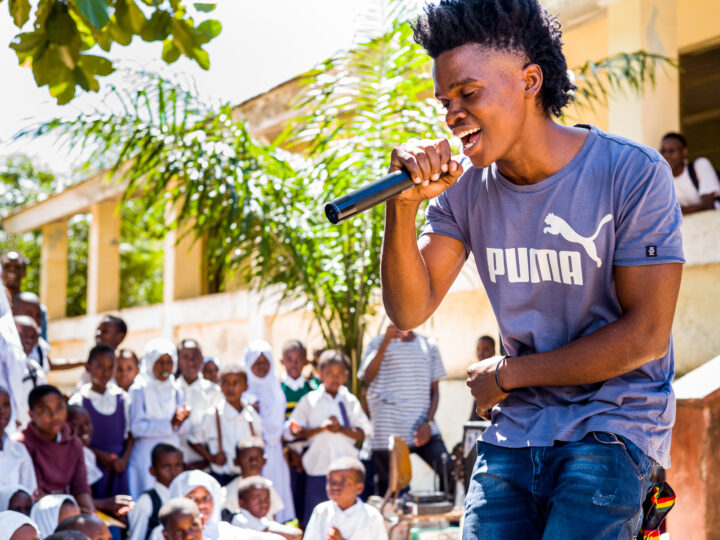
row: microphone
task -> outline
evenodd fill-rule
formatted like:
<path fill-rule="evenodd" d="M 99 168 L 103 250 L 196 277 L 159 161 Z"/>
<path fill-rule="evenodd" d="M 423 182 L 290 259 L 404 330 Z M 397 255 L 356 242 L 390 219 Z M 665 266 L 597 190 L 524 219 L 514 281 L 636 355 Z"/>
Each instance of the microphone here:
<path fill-rule="evenodd" d="M 332 201 L 325 205 L 325 213 L 329 221 L 334 224 L 339 223 L 387 200 L 415 186 L 408 172 L 404 169 L 400 169 L 384 176 L 362 187 Z"/>

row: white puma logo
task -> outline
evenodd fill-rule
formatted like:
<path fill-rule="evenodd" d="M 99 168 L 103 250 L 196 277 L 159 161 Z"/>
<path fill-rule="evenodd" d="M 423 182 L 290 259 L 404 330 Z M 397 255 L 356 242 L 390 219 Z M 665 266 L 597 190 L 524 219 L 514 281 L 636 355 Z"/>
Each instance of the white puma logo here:
<path fill-rule="evenodd" d="M 544 220 L 548 226 L 543 228 L 543 233 L 548 233 L 554 235 L 560 234 L 567 241 L 580 244 L 585 250 L 589 257 L 597 263 L 598 268 L 602 266 L 602 261 L 597 255 L 597 251 L 594 242 L 604 224 L 612 220 L 612 214 L 608 214 L 602 218 L 594 234 L 590 237 L 585 237 L 580 235 L 562 218 L 550 212 Z"/>

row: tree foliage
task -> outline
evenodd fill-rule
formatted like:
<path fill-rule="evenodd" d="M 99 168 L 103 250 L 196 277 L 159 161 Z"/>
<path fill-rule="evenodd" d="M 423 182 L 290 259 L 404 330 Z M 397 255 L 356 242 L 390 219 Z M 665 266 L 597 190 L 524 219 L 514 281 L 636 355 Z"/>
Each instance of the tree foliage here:
<path fill-rule="evenodd" d="M 194 60 L 203 69 L 209 69 L 209 56 L 202 46 L 221 33 L 221 22 L 209 19 L 196 23 L 189 11 L 189 3 L 181 0 L 39 0 L 33 9 L 30 0 L 7 0 L 9 13 L 16 27 L 21 30 L 31 20 L 31 29 L 17 34 L 9 46 L 15 50 L 20 64 L 31 66 L 36 83 L 39 87 L 48 86 L 50 94 L 62 105 L 74 98 L 77 87 L 96 92 L 99 88 L 98 78 L 106 76 L 114 71 L 113 63 L 105 55 L 90 53 L 94 49 L 98 48 L 107 53 L 113 44 L 128 46 L 136 35 L 146 42 L 163 42 L 162 57 L 165 62 L 172 63 L 182 55 Z M 194 3 L 195 10 L 205 12 L 212 11 L 214 4 Z"/>

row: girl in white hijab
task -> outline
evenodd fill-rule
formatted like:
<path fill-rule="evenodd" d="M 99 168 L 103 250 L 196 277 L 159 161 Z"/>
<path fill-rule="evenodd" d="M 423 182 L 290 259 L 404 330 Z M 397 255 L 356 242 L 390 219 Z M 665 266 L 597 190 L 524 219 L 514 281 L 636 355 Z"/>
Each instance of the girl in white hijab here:
<path fill-rule="evenodd" d="M 149 471 L 151 464 L 151 453 L 155 445 L 162 442 L 180 446 L 180 437 L 186 434 L 190 427 L 186 420 L 189 414 L 189 408 L 185 407 L 183 396 L 175 384 L 174 373 L 177 367 L 177 352 L 175 346 L 167 339 L 154 339 L 147 344 L 143 353 L 140 373 L 129 390 L 130 402 L 130 430 L 136 442 L 128 466 L 128 475 L 130 494 L 136 501 L 143 492 L 153 487 L 154 480 Z"/>
<path fill-rule="evenodd" d="M 0 514 L 0 540 L 36 540 L 40 538 L 39 534 L 39 530 L 36 524 L 26 515 L 15 511 L 2 511 Z"/>
<path fill-rule="evenodd" d="M 286 399 L 278 378 L 275 372 L 272 352 L 269 344 L 262 340 L 255 340 L 249 344 L 244 353 L 248 382 L 247 400 L 257 408 L 262 421 L 262 435 L 265 445 L 266 462 L 261 475 L 272 481 L 285 506 L 276 516 L 277 521 L 282 523 L 295 519 L 295 513 L 291 488 L 289 468 L 283 454 L 282 437 L 285 419 Z"/>
<path fill-rule="evenodd" d="M 236 527 L 227 522 L 219 520 L 223 503 L 221 486 L 216 480 L 206 473 L 198 470 L 184 471 L 174 479 L 169 487 L 169 495 L 170 499 L 181 497 L 190 499 L 198 505 L 203 523 L 203 540 L 250 540 L 270 538 L 281 538 L 274 536 L 258 536 L 257 533 Z M 162 526 L 158 526 L 153 531 L 150 540 L 164 540 L 162 532 Z"/>
<path fill-rule="evenodd" d="M 29 516 L 33 500 L 32 493 L 26 488 L 18 484 L 14 484 L 12 485 L 0 487 L 0 511 L 12 510 Z M 26 507 L 27 511 L 20 509 Z M 14 496 L 19 495 L 19 497 Z"/>
<path fill-rule="evenodd" d="M 67 518 L 81 513 L 75 500 L 72 496 L 64 494 L 57 494 L 55 495 L 47 495 L 38 500 L 33 506 L 30 513 L 30 519 L 37 524 L 41 538 L 45 538 L 53 533 L 58 524 Z"/>

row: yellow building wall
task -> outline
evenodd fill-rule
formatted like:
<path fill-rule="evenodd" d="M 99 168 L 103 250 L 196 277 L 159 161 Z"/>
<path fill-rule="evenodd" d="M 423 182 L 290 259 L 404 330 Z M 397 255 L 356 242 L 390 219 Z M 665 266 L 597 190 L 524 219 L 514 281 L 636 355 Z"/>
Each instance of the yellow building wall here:
<path fill-rule="evenodd" d="M 685 52 L 711 45 L 720 43 L 720 0 L 677 0 L 677 35 L 678 47 L 681 52 Z"/>
<path fill-rule="evenodd" d="M 574 70 L 584 64 L 589 60 L 596 62 L 606 57 L 608 53 L 609 24 L 607 16 L 600 16 L 593 19 L 584 24 L 572 27 L 563 32 L 564 52 L 567 62 L 568 68 Z M 583 108 L 573 105 L 566 109 L 566 124 L 583 123 L 593 125 L 603 130 L 608 130 L 608 110 L 606 106 L 599 104 L 592 109 Z"/>

